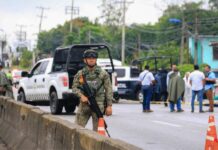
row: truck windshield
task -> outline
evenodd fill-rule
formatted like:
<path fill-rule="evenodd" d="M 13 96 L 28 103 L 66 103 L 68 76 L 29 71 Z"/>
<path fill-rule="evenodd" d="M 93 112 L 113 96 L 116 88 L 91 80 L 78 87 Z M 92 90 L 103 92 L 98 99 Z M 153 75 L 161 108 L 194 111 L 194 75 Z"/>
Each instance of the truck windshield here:
<path fill-rule="evenodd" d="M 56 51 L 56 53 L 54 57 L 53 68 L 51 69 L 55 72 L 60 71 L 62 71 L 66 69 L 66 63 L 68 55 L 68 49 L 64 50 L 60 50 Z"/>
<path fill-rule="evenodd" d="M 115 68 L 115 73 L 116 71 L 117 75 L 118 78 L 125 77 L 126 73 L 125 74 L 125 69 L 119 69 L 121 68 L 117 69 L 119 68 Z M 103 69 L 107 71 L 108 72 L 112 72 L 112 69 L 106 68 L 103 67 Z"/>
<path fill-rule="evenodd" d="M 138 68 L 131 68 L 130 72 L 130 76 L 133 77 L 139 77 L 140 71 Z"/>

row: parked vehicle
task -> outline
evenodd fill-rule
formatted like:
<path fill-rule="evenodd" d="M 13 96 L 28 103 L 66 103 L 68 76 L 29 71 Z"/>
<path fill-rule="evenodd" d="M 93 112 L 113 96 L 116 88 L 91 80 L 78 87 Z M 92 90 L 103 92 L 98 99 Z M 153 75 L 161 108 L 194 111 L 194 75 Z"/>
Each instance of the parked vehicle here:
<path fill-rule="evenodd" d="M 98 58 L 97 61 L 97 65 L 103 67 L 111 66 L 111 63 L 109 58 Z M 122 66 L 122 62 L 118 60 L 114 59 L 113 60 L 113 65 L 116 66 Z"/>
<path fill-rule="evenodd" d="M 215 70 L 216 69 L 212 70 L 214 72 L 216 79 L 216 84 L 214 84 L 218 86 L 218 70 L 217 69 Z"/>
<path fill-rule="evenodd" d="M 111 75 L 112 86 L 113 84 L 114 97 L 118 98 L 117 97 L 116 73 L 114 73 L 114 69 L 113 62 L 111 57 L 109 48 L 105 45 L 74 45 L 64 48 L 57 48 L 54 55 L 54 58 L 50 58 L 39 60 L 30 72 L 22 72 L 22 77 L 24 77 L 20 82 L 18 91 L 19 95 L 18 96 L 18 100 L 23 102 L 30 101 L 50 101 L 50 109 L 52 114 L 58 114 L 62 112 L 64 106 L 67 113 L 74 112 L 75 108 L 79 103 L 79 99 L 73 94 L 71 89 L 73 81 L 74 75 L 81 69 L 85 66 L 83 59 L 83 52 L 88 49 L 95 49 L 101 56 L 101 52 L 108 55 L 111 61 L 112 70 L 108 73 Z"/>
<path fill-rule="evenodd" d="M 14 69 L 13 69 L 11 73 L 12 75 L 12 82 L 14 83 L 18 83 L 22 77 L 21 76 L 22 70 Z"/>
<path fill-rule="evenodd" d="M 137 67 L 125 66 L 115 66 L 115 72 L 117 73 L 118 91 L 119 97 L 122 98 L 135 100 L 139 100 L 141 97 L 142 96 L 140 92 L 140 83 L 138 78 L 139 76 L 140 71 L 139 70 Z M 106 70 L 110 70 L 112 68 L 110 67 L 102 67 Z"/>
<path fill-rule="evenodd" d="M 215 73 L 216 81 L 215 85 L 213 86 L 215 86 L 214 91 L 214 100 L 216 100 L 217 102 L 218 98 L 218 70 L 216 69 L 211 70 Z M 204 95 L 205 100 L 206 99 L 206 95 Z"/>

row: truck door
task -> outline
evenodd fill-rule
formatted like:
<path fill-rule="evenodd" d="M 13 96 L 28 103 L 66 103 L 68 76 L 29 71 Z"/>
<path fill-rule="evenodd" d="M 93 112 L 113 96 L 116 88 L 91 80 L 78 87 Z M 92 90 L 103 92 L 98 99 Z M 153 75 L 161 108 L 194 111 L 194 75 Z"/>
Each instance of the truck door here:
<path fill-rule="evenodd" d="M 39 74 L 37 76 L 36 86 L 37 88 L 36 92 L 37 94 L 37 99 L 40 100 L 48 100 L 49 98 L 47 84 L 48 86 L 48 75 L 47 73 L 49 72 L 46 72 L 49 62 L 49 60 L 41 62 Z"/>
<path fill-rule="evenodd" d="M 36 88 L 37 77 L 39 73 L 41 64 L 41 62 L 38 62 L 33 68 L 30 73 L 30 76 L 27 80 L 25 84 L 26 84 L 26 98 L 31 101 L 37 100 L 36 93 L 37 95 L 37 86 Z"/>

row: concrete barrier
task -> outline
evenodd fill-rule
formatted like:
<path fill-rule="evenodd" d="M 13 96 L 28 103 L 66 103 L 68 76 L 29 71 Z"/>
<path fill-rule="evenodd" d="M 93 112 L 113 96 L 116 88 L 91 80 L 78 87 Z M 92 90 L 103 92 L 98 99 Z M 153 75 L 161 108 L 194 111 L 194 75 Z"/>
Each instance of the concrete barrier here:
<path fill-rule="evenodd" d="M 74 124 L 67 121 L 62 120 L 50 114 L 44 112 L 37 107 L 32 106 L 15 101 L 5 97 L 0 97 L 0 136 L 2 140 L 6 143 L 9 149 L 14 150 L 140 150 L 140 148 L 124 142 L 120 140 L 108 138 L 97 134 L 97 133 Z"/>

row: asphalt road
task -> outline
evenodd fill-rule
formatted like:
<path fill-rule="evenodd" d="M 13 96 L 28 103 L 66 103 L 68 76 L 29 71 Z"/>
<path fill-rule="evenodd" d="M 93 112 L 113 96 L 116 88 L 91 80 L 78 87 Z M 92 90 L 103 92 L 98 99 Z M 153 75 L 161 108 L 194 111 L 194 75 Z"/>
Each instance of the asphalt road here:
<path fill-rule="evenodd" d="M 121 103 L 113 105 L 113 115 L 110 117 L 106 117 L 106 121 L 108 125 L 108 129 L 110 133 L 112 138 L 117 138 L 142 148 L 146 150 L 146 149 L 159 150 L 203 150 L 204 148 L 207 126 L 208 128 L 208 118 L 210 113 L 198 113 L 198 106 L 196 106 L 196 112 L 191 114 L 189 105 L 183 105 L 185 112 L 179 113 L 178 112 L 170 113 L 169 109 L 160 104 L 152 104 L 151 108 L 155 111 L 151 113 L 142 113 L 142 106 L 137 102 L 122 101 Z M 62 119 L 74 122 L 75 114 L 69 115 L 57 115 Z M 48 106 L 38 106 L 43 110 L 50 112 L 50 111 Z M 86 128 L 92 129 L 91 118 Z M 215 108 L 215 116 L 218 116 L 218 110 Z M 209 108 L 205 106 L 205 111 Z M 218 123 L 216 121 L 216 126 Z"/>

